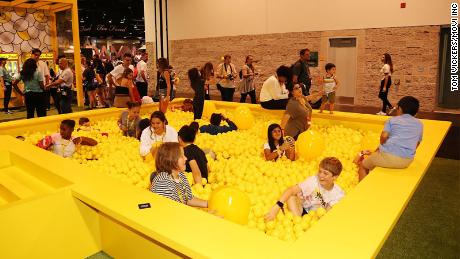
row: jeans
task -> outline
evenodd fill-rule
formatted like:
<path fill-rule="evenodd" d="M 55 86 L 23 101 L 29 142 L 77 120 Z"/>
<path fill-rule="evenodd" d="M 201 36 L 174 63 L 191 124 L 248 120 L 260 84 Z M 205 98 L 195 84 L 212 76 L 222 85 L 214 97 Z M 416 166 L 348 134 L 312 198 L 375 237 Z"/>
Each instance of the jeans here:
<path fill-rule="evenodd" d="M 145 96 L 147 96 L 148 88 L 148 84 L 145 82 L 136 82 L 136 87 L 138 91 L 141 98 Z"/>
<path fill-rule="evenodd" d="M 43 92 L 26 92 L 25 95 L 25 102 L 27 113 L 27 119 L 32 118 L 34 118 L 35 112 L 36 110 L 37 116 L 38 117 L 42 117 L 46 116 L 46 101 L 45 96 Z"/>
<path fill-rule="evenodd" d="M 388 90 L 390 89 L 387 89 L 387 91 L 383 91 L 379 92 L 379 97 L 382 101 L 382 112 L 386 113 L 387 111 L 387 106 L 390 109 L 394 108 L 393 107 L 391 103 L 389 102 L 388 97 Z"/>
<path fill-rule="evenodd" d="M 60 103 L 59 96 L 61 95 L 57 92 L 57 88 L 50 88 L 49 91 L 49 93 L 53 100 L 54 105 L 59 114 L 61 114 Z"/>
<path fill-rule="evenodd" d="M 233 101 L 234 91 L 235 93 L 235 88 L 229 88 L 221 87 L 221 95 L 222 101 L 227 101 L 231 102 Z"/>
<path fill-rule="evenodd" d="M 4 96 L 4 111 L 7 112 L 8 110 L 9 103 L 11 98 L 12 89 L 12 85 L 10 84 L 5 84 Z"/>
<path fill-rule="evenodd" d="M 263 102 L 260 102 L 261 106 L 265 109 L 278 110 L 285 110 L 289 99 L 285 99 L 273 100 L 274 99 L 267 101 Z"/>
<path fill-rule="evenodd" d="M 73 92 L 71 91 L 66 91 L 66 95 L 60 95 L 60 103 L 59 101 L 60 106 L 61 114 L 72 113 L 72 109 L 71 107 Z"/>
<path fill-rule="evenodd" d="M 251 99 L 251 103 L 254 104 L 256 103 L 256 94 L 255 90 L 251 90 L 253 91 L 250 91 L 246 93 L 241 93 L 241 96 L 240 103 L 244 103 L 246 102 L 246 98 L 248 94 L 249 95 Z"/>

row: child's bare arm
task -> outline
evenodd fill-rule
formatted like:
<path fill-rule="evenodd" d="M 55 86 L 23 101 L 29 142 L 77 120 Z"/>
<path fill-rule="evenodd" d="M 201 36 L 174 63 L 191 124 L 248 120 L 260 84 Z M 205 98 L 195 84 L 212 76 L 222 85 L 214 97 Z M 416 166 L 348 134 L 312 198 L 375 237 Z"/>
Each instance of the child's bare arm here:
<path fill-rule="evenodd" d="M 387 139 L 388 141 L 389 136 L 390 136 L 388 132 L 384 131 L 383 130 L 380 136 L 380 144 L 382 144 L 386 143 Z"/>

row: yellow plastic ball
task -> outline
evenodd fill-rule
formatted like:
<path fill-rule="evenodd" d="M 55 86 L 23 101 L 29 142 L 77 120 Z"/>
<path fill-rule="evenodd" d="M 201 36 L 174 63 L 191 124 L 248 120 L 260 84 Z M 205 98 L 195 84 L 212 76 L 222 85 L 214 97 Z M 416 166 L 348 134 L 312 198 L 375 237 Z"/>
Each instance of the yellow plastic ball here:
<path fill-rule="evenodd" d="M 307 161 L 313 160 L 320 156 L 323 152 L 325 148 L 325 143 L 324 136 L 320 133 L 312 130 L 308 130 L 300 134 L 296 142 L 296 148 L 299 155 L 301 157 Z"/>
<path fill-rule="evenodd" d="M 380 142 L 378 134 L 366 134 L 362 139 L 361 145 L 361 149 L 364 150 L 368 150 L 373 151 L 377 149 L 380 144 Z"/>
<path fill-rule="evenodd" d="M 220 187 L 213 191 L 210 198 L 209 203 L 209 210 L 215 210 L 217 214 L 222 216 L 226 219 L 239 224 L 243 225 L 247 224 L 250 207 L 251 206 L 249 197 L 243 192 L 237 189 L 229 187 Z"/>
<path fill-rule="evenodd" d="M 249 108 L 245 106 L 239 106 L 234 110 L 233 117 L 234 121 L 238 128 L 239 129 L 246 130 L 250 128 L 251 128 L 254 123 L 254 118 Z"/>
<path fill-rule="evenodd" d="M 210 101 L 205 101 L 203 111 L 203 117 L 205 117 L 209 119 L 214 112 L 215 114 L 216 108 L 216 107 L 214 103 Z"/>

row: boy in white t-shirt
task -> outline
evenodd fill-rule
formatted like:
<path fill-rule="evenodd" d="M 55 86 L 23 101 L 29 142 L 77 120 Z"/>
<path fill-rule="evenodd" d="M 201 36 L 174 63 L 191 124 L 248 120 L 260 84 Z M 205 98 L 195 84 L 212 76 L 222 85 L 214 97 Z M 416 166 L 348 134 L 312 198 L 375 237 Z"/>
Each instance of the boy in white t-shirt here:
<path fill-rule="evenodd" d="M 302 216 L 312 210 L 315 210 L 321 207 L 328 210 L 344 197 L 344 192 L 339 186 L 334 184 L 334 182 L 338 177 L 342 170 L 342 164 L 336 157 L 325 157 L 320 163 L 317 175 L 311 176 L 304 181 L 285 190 L 277 202 L 266 215 L 265 219 L 269 221 L 274 219 L 278 213 L 280 209 L 284 211 L 284 204 L 287 203 L 287 206 L 294 216 Z"/>

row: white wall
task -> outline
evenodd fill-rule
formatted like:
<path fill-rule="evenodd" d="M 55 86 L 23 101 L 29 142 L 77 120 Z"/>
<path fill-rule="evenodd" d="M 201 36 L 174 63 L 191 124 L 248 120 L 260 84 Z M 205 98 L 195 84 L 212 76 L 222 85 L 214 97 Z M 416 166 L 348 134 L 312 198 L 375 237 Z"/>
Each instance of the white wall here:
<path fill-rule="evenodd" d="M 171 40 L 227 36 L 276 33 L 289 32 L 316 31 L 392 27 L 450 24 L 450 2 L 459 2 L 455 0 L 169 0 L 168 7 L 169 31 Z M 400 2 L 406 2 L 407 6 L 404 10 L 400 8 Z"/>

